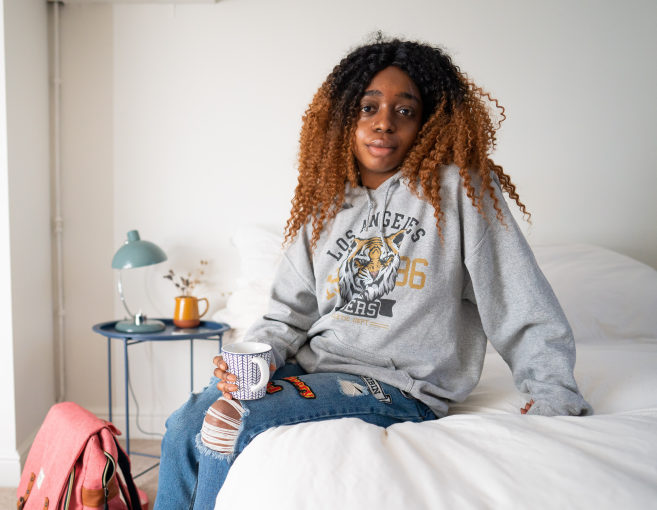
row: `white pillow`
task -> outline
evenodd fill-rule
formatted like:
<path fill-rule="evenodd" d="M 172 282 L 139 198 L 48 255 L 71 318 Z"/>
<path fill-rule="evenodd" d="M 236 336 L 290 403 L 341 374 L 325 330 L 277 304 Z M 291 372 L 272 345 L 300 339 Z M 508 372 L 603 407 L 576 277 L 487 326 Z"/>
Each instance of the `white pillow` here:
<path fill-rule="evenodd" d="M 218 310 L 211 318 L 216 321 L 228 323 L 232 329 L 224 336 L 226 343 L 241 341 L 247 329 L 267 311 L 271 285 L 282 256 L 283 229 L 271 226 L 254 226 L 239 227 L 230 239 L 238 251 L 240 262 L 240 274 L 237 280 L 236 288 L 228 299 L 225 308 Z"/>
<path fill-rule="evenodd" d="M 538 263 L 552 286 L 572 327 L 577 343 L 595 343 L 629 339 L 657 339 L 657 271 L 650 267 L 629 257 L 601 247 L 582 244 L 567 245 L 546 245 L 533 247 Z"/>
<path fill-rule="evenodd" d="M 238 282 L 238 286 L 265 280 L 272 280 L 282 254 L 282 245 L 283 239 L 282 230 L 273 227 L 253 225 L 239 228 L 230 239 L 238 251 L 240 259 L 240 278 Z"/>

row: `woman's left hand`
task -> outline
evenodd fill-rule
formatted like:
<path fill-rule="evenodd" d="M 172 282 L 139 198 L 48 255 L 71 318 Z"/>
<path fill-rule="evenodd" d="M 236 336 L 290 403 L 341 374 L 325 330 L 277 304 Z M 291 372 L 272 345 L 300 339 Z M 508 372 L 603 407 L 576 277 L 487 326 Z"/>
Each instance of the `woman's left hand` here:
<path fill-rule="evenodd" d="M 530 409 L 534 403 L 534 401 L 533 399 L 525 405 L 525 407 L 520 409 L 521 414 L 526 414 Z"/>

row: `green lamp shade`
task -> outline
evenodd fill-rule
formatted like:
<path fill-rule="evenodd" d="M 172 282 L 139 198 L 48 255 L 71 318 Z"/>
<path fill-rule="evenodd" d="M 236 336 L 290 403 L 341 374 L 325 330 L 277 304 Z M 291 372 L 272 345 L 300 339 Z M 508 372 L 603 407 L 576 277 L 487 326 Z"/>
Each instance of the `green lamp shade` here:
<path fill-rule="evenodd" d="M 141 267 L 156 264 L 168 260 L 164 251 L 152 242 L 141 240 L 137 230 L 132 230 L 127 233 L 127 239 L 124 245 L 117 251 L 112 260 L 112 268 L 117 269 L 124 269 Z"/>
<path fill-rule="evenodd" d="M 167 257 L 163 250 L 153 243 L 141 240 L 137 230 L 132 230 L 127 233 L 127 239 L 123 246 L 117 251 L 112 260 L 112 268 L 117 269 L 127 269 L 153 265 L 167 260 Z M 140 312 L 136 315 L 132 314 L 127 306 L 123 291 L 120 274 L 119 272 L 118 288 L 119 296 L 130 318 L 129 319 L 117 322 L 115 326 L 116 330 L 129 333 L 150 333 L 160 331 L 165 329 L 165 325 L 162 321 L 154 320 L 149 320 Z"/>

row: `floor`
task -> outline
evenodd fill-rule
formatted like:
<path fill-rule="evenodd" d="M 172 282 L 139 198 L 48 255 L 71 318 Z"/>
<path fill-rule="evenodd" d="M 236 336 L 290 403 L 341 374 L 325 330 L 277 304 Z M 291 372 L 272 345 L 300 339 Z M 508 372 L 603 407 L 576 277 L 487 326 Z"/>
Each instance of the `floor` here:
<path fill-rule="evenodd" d="M 135 482 L 138 488 L 144 491 L 148 495 L 149 501 L 149 508 L 152 508 L 157 489 L 159 467 L 156 467 L 140 475 L 144 471 L 153 465 L 158 460 L 134 454 L 131 455 L 131 462 L 133 477 L 136 476 Z M 131 439 L 131 450 L 150 454 L 159 455 L 160 447 L 160 440 L 135 439 Z M 0 510 L 16 509 L 16 488 L 0 488 Z"/>

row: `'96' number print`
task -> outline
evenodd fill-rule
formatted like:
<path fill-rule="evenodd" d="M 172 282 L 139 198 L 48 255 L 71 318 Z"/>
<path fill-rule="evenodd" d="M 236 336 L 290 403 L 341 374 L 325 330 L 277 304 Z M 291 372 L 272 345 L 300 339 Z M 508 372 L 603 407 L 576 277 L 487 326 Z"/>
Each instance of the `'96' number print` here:
<path fill-rule="evenodd" d="M 398 270 L 398 279 L 395 284 L 398 286 L 403 286 L 408 284 L 412 289 L 421 289 L 424 287 L 426 279 L 426 274 L 420 270 L 420 267 L 428 267 L 428 261 L 421 258 L 416 258 L 411 261 L 408 257 L 402 256 L 401 259 L 402 264 Z"/>

